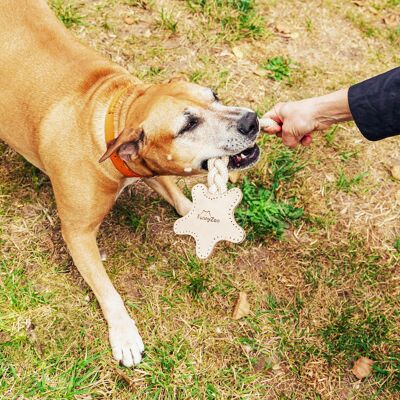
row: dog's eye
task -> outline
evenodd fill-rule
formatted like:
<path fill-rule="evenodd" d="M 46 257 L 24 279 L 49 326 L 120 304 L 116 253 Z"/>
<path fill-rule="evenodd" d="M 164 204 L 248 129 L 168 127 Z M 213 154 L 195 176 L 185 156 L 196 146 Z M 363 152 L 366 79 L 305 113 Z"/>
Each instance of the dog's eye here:
<path fill-rule="evenodd" d="M 217 94 L 213 91 L 212 90 L 213 97 L 214 95 L 214 100 L 218 102 L 220 101 L 220 100 Z"/>
<path fill-rule="evenodd" d="M 199 119 L 197 117 L 193 116 L 189 116 L 186 123 L 183 127 L 178 133 L 180 135 L 186 132 L 192 131 L 193 130 L 197 127 L 199 123 Z"/>

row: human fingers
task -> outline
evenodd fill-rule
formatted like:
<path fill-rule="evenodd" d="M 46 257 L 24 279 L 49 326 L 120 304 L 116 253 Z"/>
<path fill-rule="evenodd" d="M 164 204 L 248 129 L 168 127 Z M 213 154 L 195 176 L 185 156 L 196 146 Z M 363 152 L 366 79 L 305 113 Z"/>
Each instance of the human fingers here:
<path fill-rule="evenodd" d="M 297 146 L 297 145 L 299 142 L 298 138 L 288 131 L 283 131 L 282 134 L 282 140 L 285 145 L 292 148 Z"/>
<path fill-rule="evenodd" d="M 312 142 L 312 138 L 311 134 L 306 134 L 300 141 L 302 145 L 306 147 L 310 145 Z"/>
<path fill-rule="evenodd" d="M 281 103 L 277 103 L 273 108 L 263 115 L 264 116 L 260 119 L 261 129 L 265 132 L 271 134 L 275 134 L 279 132 L 281 132 L 282 128 L 281 126 L 283 122 L 283 120 L 280 114 Z M 274 121 L 275 123 L 271 122 Z"/>

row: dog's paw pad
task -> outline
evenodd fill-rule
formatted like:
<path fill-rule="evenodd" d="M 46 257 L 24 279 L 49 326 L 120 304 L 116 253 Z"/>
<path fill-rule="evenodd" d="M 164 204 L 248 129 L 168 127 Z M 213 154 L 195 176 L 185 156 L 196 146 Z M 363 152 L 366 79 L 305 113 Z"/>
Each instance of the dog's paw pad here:
<path fill-rule="evenodd" d="M 114 359 L 118 361 L 126 367 L 131 367 L 140 363 L 144 349 L 144 345 L 135 323 L 132 319 L 128 318 L 123 321 L 118 321 L 118 323 L 110 324 L 109 333 L 109 337 L 112 349 Z"/>

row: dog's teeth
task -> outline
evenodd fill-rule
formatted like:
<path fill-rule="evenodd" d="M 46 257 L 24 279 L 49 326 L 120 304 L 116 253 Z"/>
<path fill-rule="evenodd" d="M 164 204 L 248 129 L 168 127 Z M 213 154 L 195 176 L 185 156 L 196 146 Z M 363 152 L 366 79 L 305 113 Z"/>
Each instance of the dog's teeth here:
<path fill-rule="evenodd" d="M 241 159 L 245 159 L 248 157 L 242 153 L 240 155 Z"/>

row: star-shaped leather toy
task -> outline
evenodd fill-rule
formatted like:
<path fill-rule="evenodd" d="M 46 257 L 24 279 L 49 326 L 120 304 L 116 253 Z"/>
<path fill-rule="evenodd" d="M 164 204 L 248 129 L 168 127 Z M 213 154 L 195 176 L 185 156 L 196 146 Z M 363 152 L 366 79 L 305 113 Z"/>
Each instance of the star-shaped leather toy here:
<path fill-rule="evenodd" d="M 221 194 L 212 194 L 204 184 L 196 184 L 192 190 L 193 206 L 191 211 L 185 216 L 177 220 L 174 225 L 174 233 L 182 235 L 189 235 L 195 238 L 196 244 L 196 253 L 199 258 L 203 259 L 208 258 L 217 243 L 223 240 L 238 243 L 242 242 L 245 238 L 245 232 L 236 222 L 234 216 L 234 212 L 242 198 L 241 190 L 237 188 L 231 189 Z"/>

